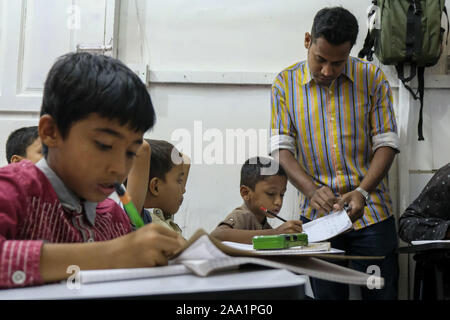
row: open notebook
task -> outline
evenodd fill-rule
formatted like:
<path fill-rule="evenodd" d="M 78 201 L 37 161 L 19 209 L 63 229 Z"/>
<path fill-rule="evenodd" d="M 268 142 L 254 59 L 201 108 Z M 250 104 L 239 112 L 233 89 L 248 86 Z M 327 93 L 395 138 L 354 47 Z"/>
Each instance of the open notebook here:
<path fill-rule="evenodd" d="M 339 255 L 323 253 L 307 253 L 286 255 L 282 252 L 290 249 L 274 250 L 272 254 L 262 256 L 253 250 L 244 250 L 224 244 L 207 234 L 204 230 L 200 229 L 190 238 L 186 246 L 170 260 L 168 266 L 148 268 L 126 269 L 94 270 L 80 271 L 80 283 L 87 283 L 166 276 L 173 276 L 191 273 L 200 276 L 207 276 L 214 272 L 235 269 L 244 264 L 252 264 L 274 268 L 286 269 L 295 273 L 302 274 L 321 279 L 356 285 L 366 285 L 369 278 L 373 279 L 374 276 L 342 267 L 318 258 L 345 259 L 379 259 L 383 257 L 360 257 Z M 384 283 L 383 278 L 379 278 L 380 283 Z"/>

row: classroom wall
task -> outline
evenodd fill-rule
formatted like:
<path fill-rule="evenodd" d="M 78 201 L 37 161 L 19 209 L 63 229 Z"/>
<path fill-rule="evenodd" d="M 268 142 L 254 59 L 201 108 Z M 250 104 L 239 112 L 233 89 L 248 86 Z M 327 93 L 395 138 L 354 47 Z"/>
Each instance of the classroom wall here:
<path fill-rule="evenodd" d="M 307 57 L 303 44 L 304 33 L 310 30 L 313 16 L 322 6 L 343 5 L 356 15 L 359 21 L 360 33 L 351 55 L 357 55 L 366 34 L 366 10 L 371 1 L 352 0 L 332 1 L 265 0 L 229 1 L 210 0 L 170 1 L 123 0 L 117 1 L 119 16 L 115 21 L 118 58 L 144 74 L 149 69 L 149 89 L 157 114 L 156 127 L 145 135 L 150 138 L 171 140 L 175 143 L 183 142 L 185 152 L 191 155 L 192 163 L 184 202 L 174 219 L 183 229 L 184 237 L 189 237 L 200 227 L 210 232 L 230 211 L 241 203 L 239 192 L 239 168 L 247 156 L 267 153 L 268 134 L 270 111 L 270 84 L 277 73 L 288 66 Z M 399 98 L 403 89 L 399 86 L 392 68 L 384 67 L 393 88 L 396 117 L 409 106 L 412 110 L 406 143 L 401 150 L 408 150 L 408 171 L 414 184 L 409 192 L 409 198 L 413 199 L 418 185 L 423 185 L 429 178 L 430 172 L 450 161 L 449 137 L 450 110 L 449 105 L 450 79 L 446 73 L 446 53 L 440 63 L 427 72 L 424 117 L 425 142 L 416 142 L 417 102 L 411 99 L 406 103 Z M 20 98 L 27 99 L 32 96 L 33 108 L 19 107 L 0 97 L 0 165 L 6 164 L 4 153 L 6 138 L 13 129 L 37 124 L 40 98 L 37 94 L 44 78 L 41 61 L 31 53 L 40 53 L 32 48 L 52 50 L 58 41 L 44 41 L 32 24 L 28 24 L 29 41 L 16 52 L 10 52 L 11 44 L 22 30 L 18 27 L 11 32 L 12 18 L 20 14 L 14 2 L 0 0 L 2 23 L 0 31 L 0 86 L 11 80 L 9 69 L 11 56 L 26 57 L 28 65 L 40 65 L 27 74 L 35 85 Z M 94 25 L 88 22 L 103 20 L 105 16 L 90 14 L 90 19 L 68 38 L 72 40 L 57 50 L 73 50 L 77 37 L 92 40 L 94 36 L 88 30 Z M 289 185 L 281 215 L 286 218 L 298 218 L 296 207 L 297 191 Z M 389 174 L 396 210 L 395 215 L 399 216 L 399 168 L 398 157 Z M 36 4 L 25 12 L 35 20 L 37 16 L 42 21 L 53 19 L 56 11 L 39 10 Z M 89 1 L 71 1 L 58 2 L 64 15 L 69 4 L 76 3 L 92 6 Z M 247 143 L 235 139 L 239 134 L 247 138 Z M 236 154 L 233 159 L 227 158 L 228 150 Z M 243 144 L 245 152 L 237 152 Z M 115 1 L 103 0 L 107 5 Z M 403 282 L 407 274 L 402 272 Z M 34 1 L 21 1 L 30 4 Z M 278 220 L 272 224 L 278 226 Z"/>
<path fill-rule="evenodd" d="M 181 128 L 185 128 L 194 136 L 194 129 L 201 122 L 203 132 L 218 130 L 226 142 L 225 133 L 227 129 L 248 129 L 265 130 L 269 127 L 270 107 L 270 84 L 274 76 L 284 68 L 307 57 L 303 42 L 305 32 L 309 31 L 314 13 L 322 7 L 332 5 L 343 5 L 359 18 L 360 33 L 351 55 L 357 55 L 367 31 L 365 15 L 368 3 L 360 0 L 334 1 L 257 0 L 249 1 L 214 1 L 206 0 L 188 1 L 174 0 L 169 3 L 161 1 L 122 1 L 120 20 L 118 57 L 130 64 L 150 66 L 150 91 L 158 116 L 157 125 L 147 136 L 162 139 L 170 139 Z M 184 203 L 175 219 L 188 237 L 200 226 L 210 232 L 220 220 L 241 201 L 238 188 L 240 163 L 208 165 L 200 156 L 193 160 Z M 427 141 L 419 143 L 415 140 L 416 112 L 412 111 L 409 146 L 412 156 L 410 165 L 412 170 L 429 170 L 437 168 L 450 159 L 450 152 L 442 147 L 450 133 L 446 126 L 450 119 L 447 99 L 448 87 L 426 90 L 424 128 Z M 290 190 L 281 214 L 286 217 L 297 217 L 295 207 L 296 191 Z M 393 87 L 396 112 L 401 108 L 398 103 L 398 83 L 392 68 L 384 67 Z M 190 151 L 203 143 L 204 149 L 213 139 L 196 135 Z M 397 179 L 395 164 L 391 174 L 391 183 L 395 197 Z M 434 70 L 434 73 L 445 70 L 445 58 Z M 267 148 L 260 147 L 257 151 L 265 152 Z M 416 109 L 415 101 L 411 101 L 412 109 Z"/>
<path fill-rule="evenodd" d="M 170 139 L 177 129 L 186 128 L 193 136 L 195 124 L 201 121 L 204 130 L 218 130 L 223 134 L 228 129 L 246 128 L 267 129 L 269 125 L 270 109 L 270 84 L 277 73 L 288 66 L 307 57 L 303 43 L 304 33 L 310 30 L 313 14 L 322 7 L 332 5 L 343 5 L 358 17 L 360 30 L 352 55 L 357 55 L 366 35 L 366 10 L 370 1 L 351 0 L 343 1 L 299 1 L 291 0 L 220 1 L 197 0 L 188 2 L 177 0 L 167 3 L 160 1 L 134 1 L 122 3 L 118 56 L 129 64 L 148 65 L 150 70 L 150 90 L 158 115 L 158 120 L 154 130 L 147 136 L 160 139 Z M 439 64 L 427 71 L 424 117 L 424 130 L 426 141 L 418 143 L 416 133 L 418 103 L 410 98 L 408 106 L 399 104 L 399 84 L 392 67 L 383 67 L 392 85 L 395 109 L 397 116 L 408 107 L 412 109 L 406 145 L 401 149 L 408 150 L 409 169 L 412 185 L 409 197 L 411 202 L 416 195 L 418 186 L 424 185 L 429 178 L 431 171 L 450 161 L 450 148 L 446 148 L 449 135 L 450 111 L 447 97 L 449 90 L 448 75 L 436 82 L 434 75 L 446 73 L 446 54 Z M 188 237 L 199 228 L 210 231 L 235 207 L 241 203 L 238 186 L 240 163 L 210 165 L 196 162 L 192 165 L 184 202 L 174 219 L 182 227 L 184 235 Z M 389 173 L 396 218 L 403 209 L 399 204 L 399 170 L 402 166 L 397 159 Z M 289 185 L 281 215 L 286 218 L 297 218 L 297 191 Z M 408 298 L 408 257 L 400 257 L 400 298 Z M 279 226 L 278 221 L 273 221 L 273 226 Z M 202 142 L 198 136 L 197 145 Z"/>
<path fill-rule="evenodd" d="M 189 1 L 174 0 L 169 3 L 161 1 L 129 1 L 122 3 L 118 53 L 120 59 L 130 63 L 149 65 L 151 74 L 150 92 L 157 111 L 158 119 L 154 130 L 147 136 L 169 140 L 175 130 L 186 127 L 192 134 L 195 122 L 201 122 L 205 131 L 218 129 L 224 136 L 227 129 L 249 128 L 268 130 L 270 114 L 270 84 L 275 75 L 284 68 L 307 57 L 303 42 L 305 32 L 310 30 L 313 13 L 326 5 L 341 3 L 343 1 L 300 1 L 292 0 L 276 1 L 272 0 L 230 1 L 209 1 L 205 0 Z M 200 226 L 209 232 L 234 208 L 240 205 L 239 184 L 239 173 L 242 162 L 222 165 L 205 165 L 201 159 L 193 159 L 184 203 L 175 218 L 188 237 Z M 286 217 L 296 217 L 294 206 L 295 190 L 290 190 L 281 214 Z M 364 16 L 366 8 L 356 1 L 345 1 L 355 15 Z M 242 78 L 253 76 L 253 81 L 232 82 L 238 75 Z M 196 136 L 196 144 L 202 143 L 202 137 Z M 265 150 L 257 150 L 259 154 L 267 154 L 267 145 Z M 357 47 L 364 41 L 360 35 Z M 220 74 L 224 77 L 225 81 L 220 81 Z M 355 48 L 352 53 L 358 54 Z"/>

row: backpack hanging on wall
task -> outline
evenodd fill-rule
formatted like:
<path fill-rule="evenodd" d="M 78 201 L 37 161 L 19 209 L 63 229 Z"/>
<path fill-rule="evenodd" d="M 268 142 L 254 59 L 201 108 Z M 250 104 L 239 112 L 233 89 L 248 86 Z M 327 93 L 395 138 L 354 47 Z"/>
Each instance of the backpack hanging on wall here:
<path fill-rule="evenodd" d="M 442 12 L 447 16 L 447 39 L 449 22 L 445 5 L 445 0 L 373 0 L 368 12 L 368 32 L 362 49 L 357 56 L 372 61 L 374 53 L 382 64 L 389 65 L 395 65 L 399 78 L 415 99 L 420 101 L 420 105 L 418 129 L 419 140 L 424 140 L 422 126 L 422 122 L 424 87 L 424 69 L 437 63 L 442 53 L 444 30 L 441 26 Z M 417 73 L 418 88 L 415 93 L 408 84 L 416 75 Z M 410 76 L 405 76 L 405 65 L 410 65 Z"/>

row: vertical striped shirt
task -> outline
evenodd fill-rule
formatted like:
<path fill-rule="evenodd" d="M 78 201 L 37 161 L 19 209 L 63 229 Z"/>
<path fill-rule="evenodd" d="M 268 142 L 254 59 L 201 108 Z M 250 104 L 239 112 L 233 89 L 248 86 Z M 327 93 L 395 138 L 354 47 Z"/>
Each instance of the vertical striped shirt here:
<path fill-rule="evenodd" d="M 272 87 L 271 118 L 271 152 L 280 149 L 288 149 L 294 154 L 302 167 L 313 179 L 317 186 L 328 186 L 336 193 L 344 194 L 353 190 L 359 185 L 369 169 L 370 162 L 376 149 L 383 146 L 388 146 L 398 150 L 398 142 L 397 129 L 393 106 L 392 92 L 383 72 L 376 66 L 358 58 L 349 57 L 343 72 L 328 88 L 319 86 L 313 79 L 306 61 L 300 62 L 282 71 L 276 78 Z M 392 204 L 388 188 L 388 180 L 387 175 L 371 194 L 363 216 L 354 223 L 354 228 L 359 229 L 384 220 L 391 215 Z M 309 199 L 300 193 L 300 214 L 309 219 L 319 218 L 318 212 L 310 206 Z"/>

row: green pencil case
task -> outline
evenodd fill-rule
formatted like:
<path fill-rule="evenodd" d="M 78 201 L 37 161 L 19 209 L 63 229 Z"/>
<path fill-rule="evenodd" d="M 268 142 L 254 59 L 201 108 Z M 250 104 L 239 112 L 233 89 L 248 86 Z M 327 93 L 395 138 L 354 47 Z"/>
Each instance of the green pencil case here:
<path fill-rule="evenodd" d="M 298 233 L 294 234 L 284 234 L 276 235 L 260 236 L 256 236 L 252 237 L 253 247 L 256 250 L 265 250 L 280 249 L 284 249 L 296 246 L 304 246 L 308 245 L 308 237 L 306 233 Z"/>

